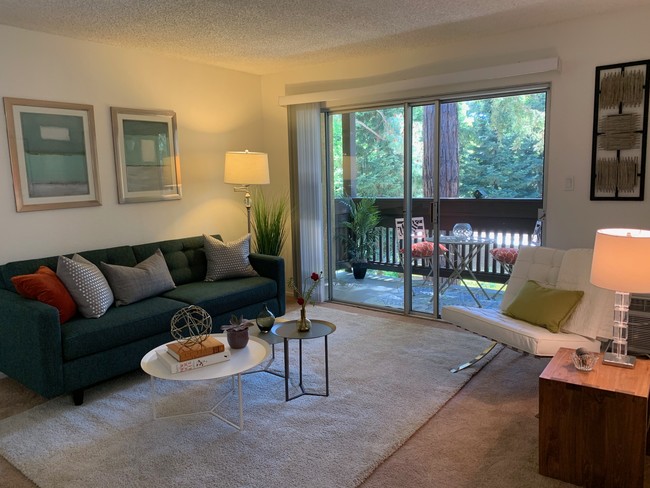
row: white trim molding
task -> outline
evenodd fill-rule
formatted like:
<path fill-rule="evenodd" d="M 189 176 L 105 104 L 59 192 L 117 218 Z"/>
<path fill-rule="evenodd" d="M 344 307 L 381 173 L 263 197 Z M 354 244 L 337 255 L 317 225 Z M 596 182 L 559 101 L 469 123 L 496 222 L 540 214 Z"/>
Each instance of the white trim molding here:
<path fill-rule="evenodd" d="M 314 92 L 302 94 L 279 96 L 279 105 L 283 106 L 319 102 L 329 102 L 337 100 L 342 100 L 419 89 L 429 87 L 505 78 L 556 71 L 560 71 L 560 57 L 550 57 L 546 58 L 467 70 L 383 83 L 354 88 Z"/>

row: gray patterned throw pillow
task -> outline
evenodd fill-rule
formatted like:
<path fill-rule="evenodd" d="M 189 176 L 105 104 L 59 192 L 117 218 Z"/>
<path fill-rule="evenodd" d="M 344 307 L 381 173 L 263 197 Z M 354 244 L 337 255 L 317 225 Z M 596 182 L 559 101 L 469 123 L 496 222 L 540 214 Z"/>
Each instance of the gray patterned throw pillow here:
<path fill-rule="evenodd" d="M 116 306 L 121 306 L 136 302 L 146 298 L 152 297 L 176 287 L 167 266 L 162 252 L 158 249 L 154 254 L 133 267 L 109 264 L 100 262 L 101 269 L 105 275 L 114 294 Z"/>
<path fill-rule="evenodd" d="M 225 243 L 220 240 L 204 234 L 204 250 L 206 254 L 207 262 L 207 271 L 205 281 L 215 281 L 227 278 L 257 276 L 249 261 L 250 247 L 250 233 L 235 241 Z"/>
<path fill-rule="evenodd" d="M 76 253 L 71 259 L 63 256 L 59 256 L 57 266 L 57 275 L 66 287 L 76 303 L 79 311 L 85 318 L 97 318 L 102 316 L 112 304 L 114 299 L 113 294 L 106 279 L 97 266 Z"/>

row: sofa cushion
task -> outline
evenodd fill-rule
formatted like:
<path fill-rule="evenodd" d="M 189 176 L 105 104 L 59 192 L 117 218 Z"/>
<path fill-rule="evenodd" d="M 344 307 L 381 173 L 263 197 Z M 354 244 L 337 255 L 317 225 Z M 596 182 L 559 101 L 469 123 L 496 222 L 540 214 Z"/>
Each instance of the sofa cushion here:
<path fill-rule="evenodd" d="M 108 281 L 114 296 L 116 306 L 121 306 L 136 302 L 146 298 L 154 296 L 174 288 L 175 285 L 160 249 L 157 249 L 155 253 L 135 266 L 131 267 L 101 263 L 101 269 Z"/>
<path fill-rule="evenodd" d="M 138 261 L 141 261 L 152 255 L 157 249 L 161 250 L 165 259 L 167 266 L 176 285 L 181 285 L 187 283 L 204 280 L 206 274 L 207 262 L 204 250 L 204 239 L 202 235 L 193 237 L 169 240 L 137 245 L 132 247 L 134 254 Z M 220 235 L 215 235 L 214 238 L 220 238 Z"/>
<path fill-rule="evenodd" d="M 500 307 L 502 311 L 506 310 L 519 291 L 528 280 L 533 280 L 542 285 L 548 287 L 555 287 L 565 251 L 551 248 L 542 247 L 522 246 L 519 250 L 518 258 L 515 264 L 508 282 L 508 285 L 504 293 Z"/>
<path fill-rule="evenodd" d="M 77 306 L 67 289 L 53 270 L 46 266 L 42 266 L 33 274 L 13 276 L 11 281 L 20 295 L 30 299 L 34 299 L 52 306 L 58 309 L 60 323 L 64 323 L 71 319 L 77 312 Z"/>
<path fill-rule="evenodd" d="M 204 235 L 204 248 L 207 260 L 207 269 L 205 281 L 215 281 L 228 278 L 257 276 L 249 261 L 250 247 L 250 233 L 239 239 L 225 243 L 208 235 Z"/>
<path fill-rule="evenodd" d="M 593 249 L 571 249 L 566 251 L 558 277 L 557 287 L 561 289 L 576 290 L 583 290 L 585 295 L 567 321 L 562 327 L 562 331 L 582 335 L 591 339 L 602 338 L 607 339 L 613 336 L 613 312 L 615 292 L 592 285 L 590 281 Z"/>
<path fill-rule="evenodd" d="M 172 316 L 186 304 L 160 297 L 152 297 L 124 307 L 111 307 L 103 317 L 94 319 L 82 318 L 73 319 L 61 327 L 62 335 L 63 359 L 67 361 L 108 350 L 168 331 L 169 333 Z"/>
<path fill-rule="evenodd" d="M 185 284 L 163 294 L 163 296 L 203 308 L 213 317 L 256 303 L 277 299 L 277 283 L 272 279 L 257 277 L 228 279 L 216 282 L 198 282 Z"/>
<path fill-rule="evenodd" d="M 478 334 L 507 345 L 518 350 L 538 356 L 552 357 L 560 347 L 576 348 L 583 347 L 591 351 L 598 352 L 602 343 L 575 334 L 559 333 L 553 333 L 542 327 L 532 325 L 524 321 L 509 317 L 497 310 L 473 307 L 451 306 L 444 306 L 441 312 L 442 319 Z"/>
<path fill-rule="evenodd" d="M 65 285 L 75 301 L 79 311 L 85 318 L 97 318 L 103 315 L 113 302 L 114 297 L 106 279 L 97 266 L 76 253 L 71 259 L 60 255 L 57 266 L 57 275 Z"/>
<path fill-rule="evenodd" d="M 544 287 L 530 279 L 521 289 L 518 294 L 509 306 L 503 313 L 508 316 L 522 320 L 538 326 L 543 327 L 556 334 L 567 320 L 582 298 L 585 292 L 579 290 L 565 290 Z"/>

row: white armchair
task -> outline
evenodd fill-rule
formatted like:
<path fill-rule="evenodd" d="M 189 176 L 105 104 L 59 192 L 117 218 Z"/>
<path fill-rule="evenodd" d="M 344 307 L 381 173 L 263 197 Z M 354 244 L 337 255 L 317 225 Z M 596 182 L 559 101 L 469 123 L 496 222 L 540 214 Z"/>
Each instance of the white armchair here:
<path fill-rule="evenodd" d="M 522 247 L 515 264 L 499 310 L 492 310 L 474 307 L 444 306 L 441 312 L 442 319 L 493 341 L 488 348 L 472 360 L 451 370 L 456 372 L 469 366 L 482 358 L 498 343 L 527 354 L 542 357 L 552 357 L 560 347 L 575 348 L 583 347 L 591 351 L 600 351 L 604 343 L 611 340 L 613 292 L 596 287 L 589 282 L 592 256 L 592 249 L 573 249 L 566 251 L 543 247 Z M 585 294 L 558 333 L 551 332 L 545 328 L 503 314 L 528 280 L 533 280 L 546 287 L 568 290 L 581 290 Z"/>

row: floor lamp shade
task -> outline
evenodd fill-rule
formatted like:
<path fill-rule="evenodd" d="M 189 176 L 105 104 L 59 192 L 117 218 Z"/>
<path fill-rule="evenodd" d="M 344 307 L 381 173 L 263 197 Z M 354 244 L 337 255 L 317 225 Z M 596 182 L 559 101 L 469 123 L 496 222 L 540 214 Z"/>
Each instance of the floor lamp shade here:
<path fill-rule="evenodd" d="M 224 182 L 229 184 L 242 185 L 270 184 L 268 160 L 268 156 L 266 153 L 243 151 L 228 151 L 225 156 Z"/>
<path fill-rule="evenodd" d="M 594 246 L 591 274 L 591 283 L 599 287 L 615 291 L 614 314 L 611 352 L 604 354 L 603 363 L 618 366 L 633 368 L 635 363 L 635 358 L 627 355 L 628 320 L 630 297 L 630 293 L 650 293 L 650 231 L 635 229 L 602 229 L 597 231 Z"/>

